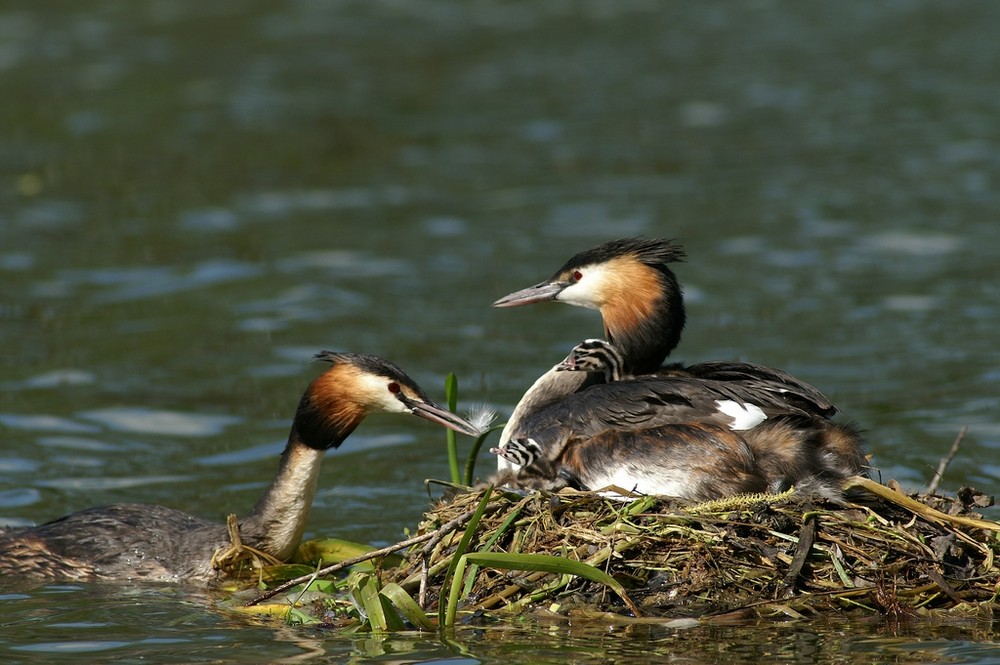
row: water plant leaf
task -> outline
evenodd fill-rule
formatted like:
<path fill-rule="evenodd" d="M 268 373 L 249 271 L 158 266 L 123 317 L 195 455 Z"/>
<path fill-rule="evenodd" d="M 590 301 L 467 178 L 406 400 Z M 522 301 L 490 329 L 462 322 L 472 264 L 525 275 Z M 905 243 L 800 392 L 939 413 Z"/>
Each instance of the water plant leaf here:
<path fill-rule="evenodd" d="M 289 616 L 293 608 L 289 603 L 262 603 L 250 607 L 239 605 L 235 605 L 231 608 L 236 611 L 245 614 L 263 616 L 271 616 L 286 620 Z"/>
<path fill-rule="evenodd" d="M 295 578 L 302 575 L 307 575 L 313 572 L 313 567 L 300 564 L 278 564 L 274 565 L 266 566 L 259 571 L 260 579 L 267 583 L 278 583 Z"/>
<path fill-rule="evenodd" d="M 404 626 L 403 622 L 388 599 L 380 594 L 377 579 L 372 575 L 365 575 L 356 590 L 356 599 L 363 609 L 372 631 L 377 632 L 385 632 L 402 630 Z"/>
<path fill-rule="evenodd" d="M 606 585 L 618 594 L 635 615 L 639 617 L 639 612 L 630 599 L 621 583 L 600 569 L 585 563 L 556 556 L 541 554 L 476 552 L 465 554 L 463 558 L 468 562 L 490 567 L 506 569 L 544 572 L 575 576 Z"/>
<path fill-rule="evenodd" d="M 419 630 L 434 631 L 434 625 L 425 613 L 405 590 L 397 584 L 389 583 L 382 588 L 380 593 L 391 602 L 403 617 Z"/>
<path fill-rule="evenodd" d="M 294 607 L 292 607 L 286 617 L 286 623 L 293 625 L 307 625 L 321 623 L 321 622 L 318 618 L 311 615 L 306 612 Z"/>
<path fill-rule="evenodd" d="M 326 538 L 306 541 L 299 546 L 294 561 L 312 566 L 326 566 L 358 557 L 374 550 L 370 545 L 363 544 L 337 538 Z M 396 566 L 403 560 L 399 555 L 391 554 L 382 558 L 382 566 Z M 355 565 L 360 568 L 369 569 L 373 568 L 372 562 L 367 561 Z M 290 579 L 295 576 L 290 576 L 286 579 Z"/>

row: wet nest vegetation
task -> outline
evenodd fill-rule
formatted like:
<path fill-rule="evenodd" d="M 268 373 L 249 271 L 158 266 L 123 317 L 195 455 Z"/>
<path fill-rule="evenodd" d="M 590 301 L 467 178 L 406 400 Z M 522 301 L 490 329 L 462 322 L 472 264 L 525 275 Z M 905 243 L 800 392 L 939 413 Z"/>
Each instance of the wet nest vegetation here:
<path fill-rule="evenodd" d="M 402 557 L 375 567 L 363 577 L 374 593 L 391 590 L 381 605 L 407 609 L 403 621 L 419 608 L 424 629 L 434 624 L 427 614 L 437 612 L 437 625 L 452 624 L 457 616 L 521 613 L 539 609 L 568 616 L 616 616 L 623 620 L 798 618 L 845 611 L 896 617 L 963 611 L 991 617 L 1000 607 L 1000 569 L 995 559 L 1000 552 L 1000 523 L 984 519 L 975 512 L 993 504 L 993 499 L 966 487 L 949 497 L 905 494 L 892 483 L 886 486 L 862 477 L 848 481 L 849 501 L 843 506 L 794 494 L 746 496 L 693 505 L 650 496 L 630 500 L 568 490 L 522 495 L 499 489 L 457 491 L 428 511 L 412 538 L 388 548 Z M 346 566 L 350 561 L 318 571 L 324 573 Z"/>
<path fill-rule="evenodd" d="M 898 489 L 860 478 L 850 483 L 848 505 L 808 501 L 795 494 L 745 496 L 690 506 L 649 496 L 629 502 L 571 490 L 526 495 L 493 491 L 465 551 L 543 554 L 586 563 L 610 575 L 624 587 L 622 596 L 601 583 L 545 571 L 505 570 L 483 566 L 464 582 L 464 609 L 488 611 L 523 609 L 527 604 L 544 603 L 570 612 L 575 606 L 656 617 L 694 617 L 740 613 L 795 616 L 849 609 L 888 614 L 961 607 L 995 608 L 1000 590 L 1000 575 L 995 558 L 1000 552 L 1000 524 L 982 518 L 973 511 L 992 505 L 993 499 L 965 487 L 953 497 L 906 495 Z M 427 608 L 442 602 L 441 590 L 463 532 L 460 528 L 431 544 L 410 547 L 403 565 L 384 572 L 387 579 L 416 594 Z M 474 510 L 483 500 L 483 491 L 458 494 L 428 512 L 417 533 L 432 533 Z"/>

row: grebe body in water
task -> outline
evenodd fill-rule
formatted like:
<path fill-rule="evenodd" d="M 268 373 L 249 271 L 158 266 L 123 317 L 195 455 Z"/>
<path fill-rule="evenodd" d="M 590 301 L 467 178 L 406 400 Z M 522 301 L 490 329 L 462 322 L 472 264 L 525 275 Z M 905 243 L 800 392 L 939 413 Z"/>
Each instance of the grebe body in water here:
<path fill-rule="evenodd" d="M 301 540 L 316 489 L 320 465 L 326 449 L 339 447 L 369 412 L 412 414 L 473 437 L 480 433 L 476 427 L 432 402 L 421 388 L 397 366 L 377 356 L 324 351 L 315 356 L 331 366 L 309 385 L 297 408 L 286 446 L 281 456 L 277 476 L 247 516 L 239 521 L 240 542 L 282 562 L 292 556 Z M 131 580 L 165 582 L 209 582 L 220 575 L 212 566 L 213 556 L 230 545 L 227 526 L 160 505 L 118 504 L 83 510 L 35 527 L 0 530 L 0 576 L 56 580 Z"/>

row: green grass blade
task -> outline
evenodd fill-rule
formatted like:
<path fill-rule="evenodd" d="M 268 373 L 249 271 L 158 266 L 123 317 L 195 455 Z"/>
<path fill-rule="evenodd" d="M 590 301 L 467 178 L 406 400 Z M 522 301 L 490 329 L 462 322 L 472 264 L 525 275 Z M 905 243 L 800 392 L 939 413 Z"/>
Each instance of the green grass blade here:
<path fill-rule="evenodd" d="M 585 563 L 556 556 L 539 554 L 522 554 L 479 552 L 473 552 L 463 556 L 468 562 L 496 568 L 545 572 L 578 576 L 588 580 L 606 585 L 619 595 L 629 608 L 638 616 L 638 610 L 628 596 L 623 586 L 615 579 L 600 569 Z"/>
<path fill-rule="evenodd" d="M 456 432 L 450 429 L 446 429 L 446 441 L 451 479 L 453 483 L 461 483 L 461 476 L 458 459 L 457 440 Z M 450 411 L 455 412 L 457 407 L 458 384 L 456 375 L 452 372 L 446 376 L 445 390 L 447 406 Z"/>
<path fill-rule="evenodd" d="M 450 616 L 453 623 L 457 608 L 449 607 L 449 603 L 444 602 L 446 597 L 451 597 L 449 584 L 461 586 L 461 581 L 454 578 L 455 572 L 463 555 L 467 550 L 492 495 L 493 487 L 488 487 L 473 514 L 451 559 L 448 570 L 442 582 L 439 600 L 439 628 L 443 629 L 454 625 L 446 620 Z"/>
<path fill-rule="evenodd" d="M 475 466 L 477 457 L 482 446 L 486 439 L 492 432 L 503 429 L 504 425 L 499 425 L 490 428 L 479 436 L 475 441 L 467 457 L 463 481 L 466 486 L 471 486 L 473 482 L 475 471 Z"/>
<path fill-rule="evenodd" d="M 484 544 L 480 549 L 483 551 L 489 551 L 493 546 L 506 532 L 514 522 L 520 515 L 526 503 L 521 502 L 515 509 L 510 512 L 501 524 Z M 465 586 L 462 593 L 463 598 L 471 593 L 479 567 L 479 564 L 473 564 L 469 569 Z"/>
<path fill-rule="evenodd" d="M 556 573 L 573 575 L 606 585 L 617 591 L 624 590 L 620 583 L 602 570 L 588 564 L 558 556 L 540 554 L 473 552 L 466 555 L 469 562 L 496 568 Z"/>
<path fill-rule="evenodd" d="M 397 584 L 391 583 L 384 586 L 380 593 L 391 602 L 404 618 L 420 631 L 434 631 L 434 626 L 425 613 L 405 590 Z"/>
<path fill-rule="evenodd" d="M 457 564 L 454 571 L 449 591 L 444 625 L 449 627 L 453 626 L 456 618 L 458 606 L 463 586 L 462 582 L 467 563 L 466 556 L 457 556 Z"/>

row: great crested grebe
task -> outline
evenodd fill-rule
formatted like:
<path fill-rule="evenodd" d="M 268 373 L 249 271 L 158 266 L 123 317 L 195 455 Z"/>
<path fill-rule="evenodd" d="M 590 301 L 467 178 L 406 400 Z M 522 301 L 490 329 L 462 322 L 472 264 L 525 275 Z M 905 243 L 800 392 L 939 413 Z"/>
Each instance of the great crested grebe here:
<path fill-rule="evenodd" d="M 323 351 L 315 357 L 332 365 L 309 385 L 298 405 L 276 477 L 247 516 L 238 522 L 240 542 L 283 562 L 293 555 L 303 535 L 316 489 L 320 465 L 326 450 L 339 447 L 369 413 L 384 412 L 414 415 L 470 436 L 478 435 L 480 429 L 432 402 L 421 388 L 397 366 L 377 356 Z M 161 582 L 208 582 L 219 575 L 212 565 L 213 555 L 231 543 L 226 526 L 159 505 L 119 504 L 86 509 L 38 526 L 0 530 L 0 576 L 72 580 L 137 580 Z"/>
<path fill-rule="evenodd" d="M 788 407 L 780 400 L 764 393 L 750 396 L 736 386 L 684 376 L 660 379 L 620 380 L 594 384 L 522 413 L 514 433 L 490 451 L 508 463 L 493 479 L 494 483 L 534 489 L 556 490 L 566 486 L 594 491 L 611 485 L 637 493 L 667 495 L 690 500 L 706 500 L 737 494 L 767 491 L 769 482 L 743 434 L 777 411 L 784 412 Z M 619 369 L 605 367 L 590 353 L 579 367 L 573 354 L 548 373 L 586 374 L 564 370 L 590 368 L 594 373 L 619 378 Z"/>
<path fill-rule="evenodd" d="M 622 239 L 609 242 L 571 257 L 549 280 L 508 295 L 493 304 L 497 307 L 510 307 L 554 300 L 601 311 L 606 336 L 621 356 L 621 374 L 636 377 L 630 386 L 642 381 L 673 378 L 706 381 L 713 385 L 723 384 L 738 395 L 737 403 L 754 405 L 757 393 L 764 394 L 771 405 L 766 418 L 741 434 L 755 451 L 767 451 L 786 463 L 796 462 L 782 478 L 841 477 L 863 472 L 865 461 L 860 435 L 853 427 L 830 421 L 838 409 L 818 390 L 783 371 L 751 363 L 715 361 L 686 366 L 676 363 L 662 367 L 662 363 L 679 342 L 685 319 L 683 296 L 674 274 L 667 264 L 684 259 L 684 251 L 677 245 L 662 239 Z M 500 449 L 511 440 L 534 436 L 525 419 L 536 409 L 522 408 L 520 402 L 501 440 Z M 521 399 L 550 404 L 560 398 L 543 398 L 536 389 L 541 379 Z M 573 385 L 554 376 L 559 374 L 558 365 L 547 373 L 546 383 L 564 387 Z M 501 472 L 517 471 L 516 462 L 501 455 L 499 465 Z M 803 449 L 813 453 L 798 459 L 795 452 Z M 619 406 L 630 412 L 627 400 Z M 779 486 L 783 483 L 775 479 L 771 486 Z M 575 390 L 563 390 L 564 394 L 575 394 Z"/>
<path fill-rule="evenodd" d="M 741 433 L 753 452 L 754 467 L 766 480 L 768 492 L 782 492 L 793 486 L 802 491 L 839 499 L 844 481 L 856 471 L 840 469 L 835 465 L 825 464 L 818 457 L 821 453 L 812 440 L 797 433 L 810 428 L 810 419 L 807 414 L 781 413 L 777 414 L 782 427 L 788 428 L 790 432 L 774 432 L 774 424 L 767 436 L 756 435 L 753 427 Z M 575 346 L 568 355 L 555 369 L 563 371 L 599 373 L 608 383 L 632 378 L 623 371 L 622 355 L 611 343 L 600 339 L 588 339 Z M 768 388 L 780 395 L 781 383 Z M 526 447 L 526 443 L 521 439 L 516 447 Z M 767 384 L 759 384 L 759 390 L 764 390 Z M 533 471 L 521 475 L 530 476 Z"/>
<path fill-rule="evenodd" d="M 619 358 L 609 344 L 595 354 L 595 340 L 586 341 L 549 372 L 562 373 L 579 365 L 593 369 L 594 373 L 613 378 L 608 384 L 599 382 L 523 413 L 512 436 L 490 451 L 510 464 L 494 481 L 530 488 L 556 489 L 567 485 L 582 489 L 596 490 L 611 482 L 621 488 L 645 494 L 661 494 L 700 501 L 739 493 L 782 490 L 794 484 L 839 499 L 837 489 L 821 482 L 826 476 L 808 450 L 791 455 L 794 466 L 790 468 L 775 450 L 759 456 L 746 436 L 765 422 L 778 419 L 809 418 L 809 413 L 786 402 L 783 385 L 760 379 L 751 388 L 739 382 L 718 381 L 687 376 L 647 376 L 636 379 L 613 380 L 623 375 L 617 367 L 602 364 Z"/>

